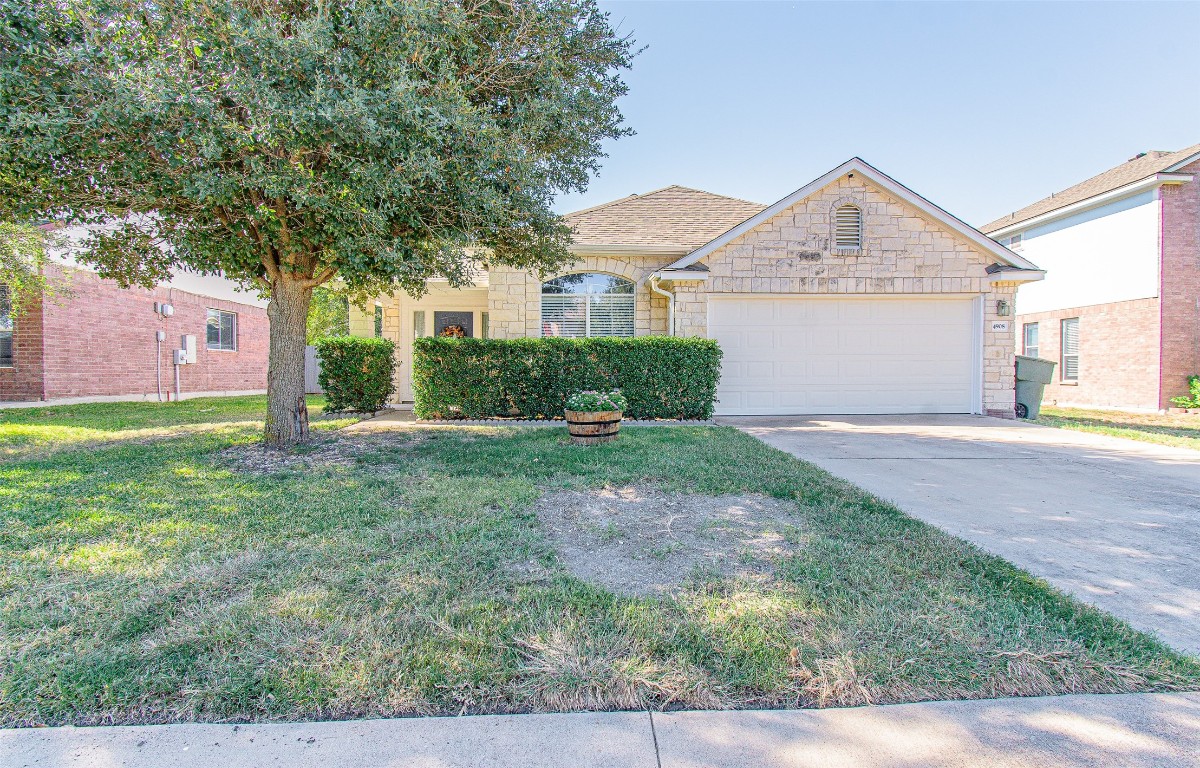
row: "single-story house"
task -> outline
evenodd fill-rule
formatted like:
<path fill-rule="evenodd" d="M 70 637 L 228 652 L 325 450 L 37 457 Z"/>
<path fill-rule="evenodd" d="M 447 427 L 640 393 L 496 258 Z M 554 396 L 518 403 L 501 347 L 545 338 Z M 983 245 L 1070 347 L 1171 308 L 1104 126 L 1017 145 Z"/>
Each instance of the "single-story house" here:
<path fill-rule="evenodd" d="M 386 336 L 399 342 L 397 401 L 411 401 L 411 339 L 436 334 L 508 338 L 550 336 L 637 336 L 657 333 L 718 339 L 724 353 L 717 414 L 817 414 L 970 413 L 1014 416 L 1014 298 L 1018 285 L 1043 278 L 1042 270 L 856 157 L 769 206 L 677 186 L 631 196 L 565 216 L 574 231 L 574 264 L 560 274 L 541 275 L 490 264 L 471 287 L 456 289 L 435 281 L 419 300 L 401 292 L 378 298 L 373 311 L 352 310 L 351 333 Z"/>

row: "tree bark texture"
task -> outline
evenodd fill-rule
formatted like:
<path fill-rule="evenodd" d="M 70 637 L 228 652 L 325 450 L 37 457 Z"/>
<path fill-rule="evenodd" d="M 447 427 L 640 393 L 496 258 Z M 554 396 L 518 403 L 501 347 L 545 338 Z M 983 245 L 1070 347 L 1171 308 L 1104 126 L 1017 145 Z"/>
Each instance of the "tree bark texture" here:
<path fill-rule="evenodd" d="M 303 278 L 281 274 L 273 283 L 267 311 L 269 322 L 268 409 L 264 439 L 268 445 L 283 447 L 307 441 L 309 437 L 309 426 L 304 383 L 304 361 L 306 345 L 306 322 L 313 289 Z"/>

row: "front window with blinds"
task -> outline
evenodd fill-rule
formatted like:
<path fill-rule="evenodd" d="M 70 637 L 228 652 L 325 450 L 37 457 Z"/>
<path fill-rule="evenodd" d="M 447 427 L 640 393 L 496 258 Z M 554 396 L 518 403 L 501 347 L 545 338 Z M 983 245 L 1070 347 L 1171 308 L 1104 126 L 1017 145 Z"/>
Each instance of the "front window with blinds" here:
<path fill-rule="evenodd" d="M 213 350 L 236 351 L 237 313 L 214 309 L 207 309 L 206 335 L 207 349 Z"/>
<path fill-rule="evenodd" d="M 14 363 L 13 336 L 14 327 L 13 322 L 13 311 L 8 286 L 0 284 L 0 367 L 12 367 Z"/>
<path fill-rule="evenodd" d="M 1039 335 L 1039 328 L 1038 323 L 1026 323 L 1023 327 L 1023 355 L 1036 358 L 1039 357 L 1039 343 L 1038 339 Z"/>
<path fill-rule="evenodd" d="M 848 204 L 836 208 L 834 224 L 834 245 L 836 250 L 861 250 L 862 244 L 862 212 L 856 205 Z"/>
<path fill-rule="evenodd" d="M 1063 381 L 1077 381 L 1079 377 L 1079 318 L 1070 318 L 1061 320 L 1061 377 Z"/>
<path fill-rule="evenodd" d="M 541 323 L 543 336 L 582 337 L 632 337 L 634 333 L 635 299 L 634 283 L 611 275 L 592 273 L 575 273 L 556 278 L 543 284 L 542 291 Z"/>

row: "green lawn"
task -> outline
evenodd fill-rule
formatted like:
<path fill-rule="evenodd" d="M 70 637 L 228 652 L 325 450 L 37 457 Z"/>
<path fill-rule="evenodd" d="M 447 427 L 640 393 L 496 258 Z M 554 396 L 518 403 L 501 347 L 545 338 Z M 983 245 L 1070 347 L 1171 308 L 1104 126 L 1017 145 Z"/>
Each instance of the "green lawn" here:
<path fill-rule="evenodd" d="M 1057 427 L 1097 433 L 1177 447 L 1200 449 L 1200 414 L 1147 414 L 1050 407 L 1042 407 L 1037 423 Z"/>
<path fill-rule="evenodd" d="M 325 431 L 294 460 L 255 447 L 261 398 L 172 405 L 130 404 L 0 412 L 0 564 L 0 725 L 240 721 L 614 708 L 811 706 L 1055 693 L 1198 689 L 1200 662 L 1180 656 L 1115 619 L 1061 595 L 1004 562 L 908 517 L 878 499 L 729 428 L 628 428 L 615 444 L 572 447 L 563 429 L 415 428 L 381 436 Z M 787 534 L 794 546 L 769 581 L 698 574 L 675 597 L 622 597 L 570 576 L 531 509 L 545 491 L 630 485 L 706 494 L 757 492 L 799 504 Z"/>

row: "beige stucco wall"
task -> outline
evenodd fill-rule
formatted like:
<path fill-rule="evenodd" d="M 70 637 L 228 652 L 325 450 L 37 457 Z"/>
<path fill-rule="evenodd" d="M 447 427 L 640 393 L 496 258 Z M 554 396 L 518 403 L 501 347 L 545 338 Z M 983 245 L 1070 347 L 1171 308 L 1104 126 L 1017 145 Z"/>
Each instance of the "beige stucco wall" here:
<path fill-rule="evenodd" d="M 1015 318 L 997 316 L 997 302 L 1003 298 L 1013 308 L 1017 284 L 994 282 L 984 269 L 996 259 L 912 207 L 859 178 L 843 177 L 709 255 L 701 262 L 712 270 L 708 281 L 680 281 L 666 285 L 676 294 L 676 332 L 683 336 L 704 336 L 707 332 L 708 297 L 713 294 L 842 295 L 905 295 L 942 294 L 983 297 L 983 410 L 1011 417 L 1013 409 Z M 469 309 L 488 312 L 491 338 L 539 337 L 541 283 L 559 273 L 541 276 L 509 268 L 492 266 L 487 290 L 455 291 L 442 287 L 416 302 L 402 295 L 385 300 L 385 334 L 400 341 L 399 397 L 410 400 L 411 312 L 424 308 L 432 319 L 432 310 Z M 599 254 L 582 254 L 568 272 L 604 272 L 624 277 L 636 283 L 636 334 L 667 334 L 667 300 L 652 293 L 647 284 L 650 274 L 678 258 L 671 256 Z M 835 252 L 830 249 L 833 210 L 849 201 L 864 211 L 864 246 L 858 254 Z M 351 318 L 369 336 L 372 321 L 369 317 Z M 1007 330 L 992 330 L 992 321 L 1008 321 Z"/>
<path fill-rule="evenodd" d="M 488 309 L 487 288 L 453 289 L 443 283 L 431 283 L 428 292 L 417 300 L 401 291 L 391 296 L 378 297 L 377 301 L 383 306 L 383 336 L 397 342 L 396 354 L 397 364 L 395 376 L 396 390 L 393 402 L 410 402 L 413 398 L 411 385 L 412 363 L 412 340 L 417 337 L 432 334 L 435 311 L 472 311 L 475 334 L 480 336 L 483 325 L 482 314 Z M 353 336 L 374 336 L 374 307 L 369 303 L 364 311 L 352 305 L 350 312 L 350 331 Z M 414 313 L 418 311 L 425 311 L 425 328 L 419 331 L 414 326 Z"/>

